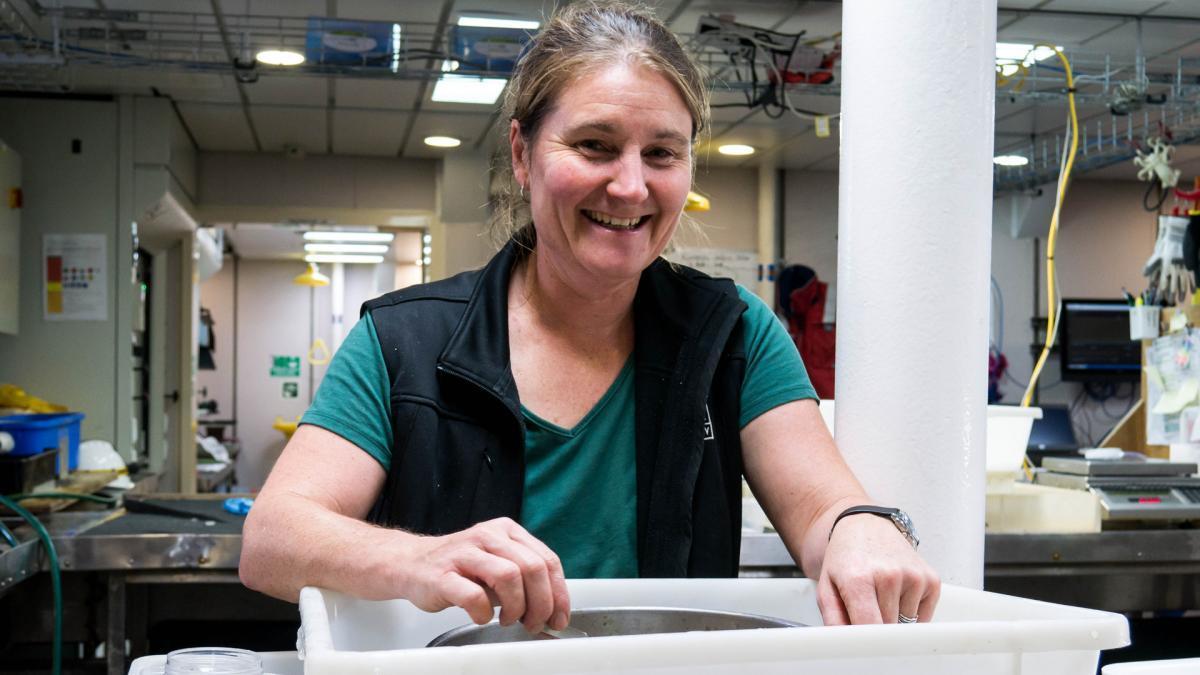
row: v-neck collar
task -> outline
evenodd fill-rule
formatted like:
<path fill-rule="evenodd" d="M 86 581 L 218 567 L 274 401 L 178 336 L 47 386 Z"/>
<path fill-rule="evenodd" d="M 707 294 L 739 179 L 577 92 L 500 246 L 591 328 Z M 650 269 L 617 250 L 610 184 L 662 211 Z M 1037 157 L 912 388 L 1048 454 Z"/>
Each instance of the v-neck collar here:
<path fill-rule="evenodd" d="M 566 438 L 575 438 L 582 434 L 593 420 L 598 417 L 609 402 L 625 384 L 628 379 L 632 376 L 634 359 L 632 353 L 619 373 L 604 394 L 582 419 L 569 429 L 556 425 L 542 418 L 525 406 L 521 404 L 521 411 L 526 419 L 547 431 Z"/>

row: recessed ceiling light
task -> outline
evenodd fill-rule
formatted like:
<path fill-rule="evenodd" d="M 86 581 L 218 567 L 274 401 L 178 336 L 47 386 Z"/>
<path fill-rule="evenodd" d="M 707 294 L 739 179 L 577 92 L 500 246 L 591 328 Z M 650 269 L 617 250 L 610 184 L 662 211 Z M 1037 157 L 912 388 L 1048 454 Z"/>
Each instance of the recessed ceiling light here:
<path fill-rule="evenodd" d="M 718 147 L 718 151 L 720 154 L 732 156 L 745 156 L 753 154 L 755 152 L 755 148 L 751 146 L 742 144 L 726 144 Z"/>
<path fill-rule="evenodd" d="M 303 234 L 303 238 L 308 241 L 353 242 L 389 242 L 393 241 L 395 234 L 387 232 L 350 232 L 328 231 L 308 231 Z"/>
<path fill-rule="evenodd" d="M 993 158 L 993 163 L 1000 166 L 1015 167 L 1024 166 L 1028 164 L 1029 160 L 1026 157 L 1018 155 L 1000 155 Z"/>
<path fill-rule="evenodd" d="M 270 65 L 285 66 L 294 66 L 303 63 L 305 59 L 304 55 L 291 50 L 273 49 L 263 50 L 258 52 L 255 57 L 258 62 Z"/>
<path fill-rule="evenodd" d="M 309 243 L 304 246 L 305 251 L 313 253 L 345 253 L 368 254 L 377 254 L 386 253 L 390 247 L 385 244 L 357 244 L 335 243 Z"/>
<path fill-rule="evenodd" d="M 323 263 L 358 263 L 375 264 L 383 262 L 384 257 L 380 255 L 359 255 L 337 254 L 307 254 L 304 259 L 308 262 Z"/>
<path fill-rule="evenodd" d="M 526 20 L 504 19 L 488 17 L 483 17 L 461 16 L 457 22 L 459 26 L 476 27 L 509 28 L 535 30 L 539 28 L 540 23 L 536 21 Z"/>
<path fill-rule="evenodd" d="M 424 139 L 424 143 L 429 146 L 443 148 L 452 148 L 457 147 L 461 144 L 461 140 L 457 138 L 446 136 L 430 136 L 425 138 Z"/>
<path fill-rule="evenodd" d="M 431 98 L 435 102 L 452 102 L 490 105 L 495 103 L 507 83 L 507 79 L 501 78 L 487 78 L 464 75 L 447 74 L 440 77 L 436 83 Z"/>

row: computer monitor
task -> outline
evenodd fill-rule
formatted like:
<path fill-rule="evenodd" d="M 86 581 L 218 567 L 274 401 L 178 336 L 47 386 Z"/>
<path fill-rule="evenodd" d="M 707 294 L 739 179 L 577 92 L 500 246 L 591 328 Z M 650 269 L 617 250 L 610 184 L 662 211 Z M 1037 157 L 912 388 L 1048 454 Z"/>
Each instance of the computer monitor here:
<path fill-rule="evenodd" d="M 1034 420 L 1027 445 L 1027 454 L 1035 466 L 1041 466 L 1041 459 L 1046 456 L 1076 456 L 1079 445 L 1074 433 L 1068 406 L 1057 404 L 1040 404 L 1043 414 L 1041 419 Z"/>
<path fill-rule="evenodd" d="M 1087 299 L 1063 299 L 1059 331 L 1061 373 L 1063 381 L 1090 382 L 1130 382 L 1140 380 L 1141 358 L 1140 342 L 1130 339 L 1129 318 L 1129 305 L 1123 300 Z"/>

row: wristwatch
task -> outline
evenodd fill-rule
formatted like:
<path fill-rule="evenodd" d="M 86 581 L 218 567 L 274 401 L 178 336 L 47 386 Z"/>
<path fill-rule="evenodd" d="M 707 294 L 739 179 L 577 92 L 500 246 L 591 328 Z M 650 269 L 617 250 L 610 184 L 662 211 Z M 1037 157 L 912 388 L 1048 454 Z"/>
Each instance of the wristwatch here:
<path fill-rule="evenodd" d="M 861 505 L 848 508 L 839 514 L 830 529 L 830 538 L 832 537 L 833 529 L 841 519 L 847 516 L 862 513 L 870 514 L 889 519 L 915 549 L 919 544 L 919 538 L 912 520 L 908 514 L 901 509 L 869 505 Z"/>

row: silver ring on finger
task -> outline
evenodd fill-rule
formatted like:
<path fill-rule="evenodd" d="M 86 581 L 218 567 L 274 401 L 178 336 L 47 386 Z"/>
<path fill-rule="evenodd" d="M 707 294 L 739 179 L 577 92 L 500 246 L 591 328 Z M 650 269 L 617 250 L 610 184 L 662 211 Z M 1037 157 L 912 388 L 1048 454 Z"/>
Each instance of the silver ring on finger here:
<path fill-rule="evenodd" d="M 898 624 L 912 624 L 918 622 L 918 617 L 915 616 L 911 617 L 907 616 L 902 613 L 899 613 L 898 618 Z"/>

